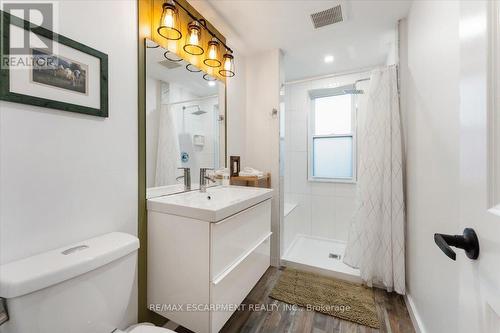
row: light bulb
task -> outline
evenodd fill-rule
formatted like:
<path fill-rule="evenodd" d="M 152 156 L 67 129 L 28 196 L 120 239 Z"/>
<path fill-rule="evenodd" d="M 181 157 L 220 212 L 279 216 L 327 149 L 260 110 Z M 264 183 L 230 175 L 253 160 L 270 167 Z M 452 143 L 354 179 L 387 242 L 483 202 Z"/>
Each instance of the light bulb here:
<path fill-rule="evenodd" d="M 219 51 L 218 50 L 219 44 L 218 40 L 214 37 L 208 42 L 208 50 L 206 59 L 204 59 L 204 62 L 207 66 L 212 67 L 217 67 L 221 66 L 221 62 L 218 58 Z"/>
<path fill-rule="evenodd" d="M 211 47 L 209 51 L 209 58 L 212 59 L 216 58 L 217 54 L 217 53 L 214 47 Z"/>
<path fill-rule="evenodd" d="M 192 21 L 188 26 L 188 31 L 189 31 L 188 35 L 186 39 L 186 43 L 183 48 L 188 53 L 194 55 L 200 55 L 204 53 L 204 49 L 200 46 L 201 32 L 201 28 L 200 24 L 196 21 Z"/>
<path fill-rule="evenodd" d="M 198 30 L 194 29 L 191 31 L 190 38 L 190 44 L 197 45 L 199 42 Z"/>
<path fill-rule="evenodd" d="M 219 69 L 219 74 L 225 77 L 231 77 L 235 75 L 234 68 L 234 57 L 229 53 L 227 53 L 223 55 L 224 61 L 223 67 L 220 71 Z"/>
<path fill-rule="evenodd" d="M 172 9 L 168 8 L 166 11 L 165 17 L 164 20 L 164 26 L 170 28 L 174 27 L 174 21 L 175 21 L 174 17 L 174 13 Z"/>

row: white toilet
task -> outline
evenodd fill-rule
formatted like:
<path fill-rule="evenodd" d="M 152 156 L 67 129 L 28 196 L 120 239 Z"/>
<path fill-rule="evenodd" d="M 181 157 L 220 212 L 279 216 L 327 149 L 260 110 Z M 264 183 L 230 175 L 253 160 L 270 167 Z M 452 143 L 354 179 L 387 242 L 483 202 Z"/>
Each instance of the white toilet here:
<path fill-rule="evenodd" d="M 124 233 L 114 232 L 59 249 L 50 251 L 0 266 L 0 297 L 5 299 L 9 320 L 0 326 L 0 333 L 137 333 L 167 333 L 173 331 L 148 324 L 137 324 L 126 328 L 130 323 L 131 318 L 135 318 L 137 310 L 136 306 L 137 290 L 134 284 L 137 271 L 137 251 L 139 247 L 139 241 L 136 237 Z"/>
<path fill-rule="evenodd" d="M 157 327 L 152 324 L 144 324 L 143 323 L 139 324 L 133 325 L 124 331 L 118 330 L 117 330 L 112 333 L 166 333 L 171 332 L 175 333 L 176 332 L 163 328 Z"/>

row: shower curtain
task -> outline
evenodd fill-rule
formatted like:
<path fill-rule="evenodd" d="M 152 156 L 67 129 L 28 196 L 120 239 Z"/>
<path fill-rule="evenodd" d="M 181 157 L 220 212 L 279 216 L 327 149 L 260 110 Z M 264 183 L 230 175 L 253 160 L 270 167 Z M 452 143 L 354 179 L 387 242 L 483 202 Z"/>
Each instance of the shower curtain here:
<path fill-rule="evenodd" d="M 357 207 L 350 228 L 343 262 L 353 267 L 359 268 L 362 280 L 369 286 L 383 286 L 389 291 L 395 291 L 400 294 L 405 294 L 405 211 L 403 191 L 402 140 L 399 101 L 397 87 L 397 69 L 395 65 L 386 68 L 373 71 L 370 78 L 370 85 L 365 108 L 358 111 L 358 148 L 359 154 L 357 196 Z"/>
<path fill-rule="evenodd" d="M 180 154 L 176 128 L 174 110 L 172 106 L 162 105 L 161 104 L 159 120 L 157 155 L 155 179 L 155 186 L 159 186 L 172 185 L 177 183 L 176 179 L 176 171 L 179 164 L 179 158 Z"/>

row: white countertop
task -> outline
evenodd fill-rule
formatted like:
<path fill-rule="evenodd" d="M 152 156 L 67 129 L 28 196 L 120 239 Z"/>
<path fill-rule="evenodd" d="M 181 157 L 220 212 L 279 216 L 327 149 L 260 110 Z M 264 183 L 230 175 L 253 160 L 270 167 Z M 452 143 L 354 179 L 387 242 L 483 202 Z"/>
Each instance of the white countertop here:
<path fill-rule="evenodd" d="M 272 198 L 273 193 L 272 189 L 252 187 L 234 186 L 218 186 L 207 189 L 206 194 L 199 191 L 193 191 L 153 198 L 147 200 L 147 207 L 148 211 L 152 211 L 181 216 L 212 222 L 217 222 L 268 199 Z"/>

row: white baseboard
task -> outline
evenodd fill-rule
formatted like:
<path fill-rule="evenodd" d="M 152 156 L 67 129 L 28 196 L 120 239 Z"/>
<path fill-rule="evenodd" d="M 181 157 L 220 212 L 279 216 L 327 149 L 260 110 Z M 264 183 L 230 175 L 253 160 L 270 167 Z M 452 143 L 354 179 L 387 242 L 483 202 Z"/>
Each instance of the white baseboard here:
<path fill-rule="evenodd" d="M 404 298 L 406 306 L 412 322 L 415 329 L 416 333 L 426 333 L 423 323 L 419 315 L 412 298 L 410 294 L 405 294 Z"/>

